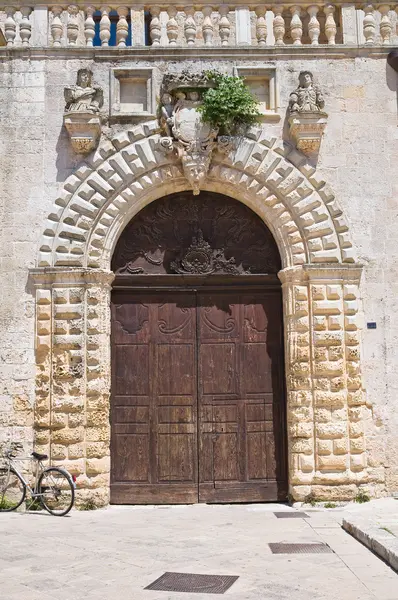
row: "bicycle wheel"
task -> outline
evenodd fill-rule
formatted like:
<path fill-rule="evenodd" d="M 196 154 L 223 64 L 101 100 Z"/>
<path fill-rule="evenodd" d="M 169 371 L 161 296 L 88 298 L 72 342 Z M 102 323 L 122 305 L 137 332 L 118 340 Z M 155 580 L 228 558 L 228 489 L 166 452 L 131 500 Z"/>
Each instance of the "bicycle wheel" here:
<path fill-rule="evenodd" d="M 55 467 L 50 467 L 42 473 L 39 479 L 38 486 L 38 491 L 41 502 L 44 508 L 51 514 L 57 516 L 65 516 L 71 509 L 74 502 L 74 485 L 70 475 L 62 469 Z"/>
<path fill-rule="evenodd" d="M 0 468 L 0 511 L 5 512 L 9 512 L 17 509 L 24 501 L 26 494 L 26 485 L 18 474 L 14 469 Z"/>

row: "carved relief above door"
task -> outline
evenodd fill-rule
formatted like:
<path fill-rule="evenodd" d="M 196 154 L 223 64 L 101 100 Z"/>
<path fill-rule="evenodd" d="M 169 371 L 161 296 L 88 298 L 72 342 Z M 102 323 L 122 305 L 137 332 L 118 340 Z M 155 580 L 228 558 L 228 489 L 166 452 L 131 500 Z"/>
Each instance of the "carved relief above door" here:
<path fill-rule="evenodd" d="M 222 274 L 238 275 L 247 274 L 276 274 L 281 268 L 278 250 L 270 232 L 264 224 L 249 208 L 234 200 L 219 194 L 203 192 L 196 198 L 191 192 L 170 195 L 145 207 L 126 228 L 119 241 L 112 262 L 112 270 L 118 274 L 192 274 L 199 275 Z"/>

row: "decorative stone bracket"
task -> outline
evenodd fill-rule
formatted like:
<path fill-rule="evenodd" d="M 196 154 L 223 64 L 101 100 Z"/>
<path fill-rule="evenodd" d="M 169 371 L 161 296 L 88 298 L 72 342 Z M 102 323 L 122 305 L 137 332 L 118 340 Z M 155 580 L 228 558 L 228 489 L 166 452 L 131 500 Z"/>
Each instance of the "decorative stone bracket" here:
<path fill-rule="evenodd" d="M 327 113 L 321 112 L 314 112 L 298 113 L 292 114 L 289 118 L 290 134 L 296 145 L 296 147 L 306 155 L 311 156 L 318 153 L 321 141 L 327 122 Z"/>
<path fill-rule="evenodd" d="M 97 147 L 101 133 L 101 123 L 100 116 L 92 113 L 78 112 L 72 112 L 64 114 L 64 124 L 70 136 L 72 146 L 74 151 L 79 154 L 87 154 L 94 150 Z"/>

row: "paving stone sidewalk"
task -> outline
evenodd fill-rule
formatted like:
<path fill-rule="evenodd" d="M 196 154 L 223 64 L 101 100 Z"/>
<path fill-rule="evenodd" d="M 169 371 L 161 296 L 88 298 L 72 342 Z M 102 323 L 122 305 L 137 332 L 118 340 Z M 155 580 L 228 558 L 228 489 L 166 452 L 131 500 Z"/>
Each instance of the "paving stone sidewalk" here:
<path fill-rule="evenodd" d="M 223 597 L 233 600 L 361 600 L 397 600 L 398 575 L 340 527 L 343 510 L 323 511 L 306 510 L 307 518 L 276 518 L 276 511 L 298 512 L 286 505 L 204 505 L 161 507 L 113 507 L 92 512 L 72 511 L 68 517 L 58 518 L 42 513 L 0 514 L 0 597 L 6 600 L 164 600 L 210 600 L 219 596 L 207 593 L 154 591 L 143 589 L 167 572 L 239 576 Z M 272 554 L 268 543 L 326 543 L 334 552 L 318 554 Z"/>
<path fill-rule="evenodd" d="M 398 499 L 390 498 L 375 500 L 359 506 L 348 506 L 342 521 L 343 528 L 358 540 L 369 548 L 389 564 L 394 570 L 398 572 Z"/>

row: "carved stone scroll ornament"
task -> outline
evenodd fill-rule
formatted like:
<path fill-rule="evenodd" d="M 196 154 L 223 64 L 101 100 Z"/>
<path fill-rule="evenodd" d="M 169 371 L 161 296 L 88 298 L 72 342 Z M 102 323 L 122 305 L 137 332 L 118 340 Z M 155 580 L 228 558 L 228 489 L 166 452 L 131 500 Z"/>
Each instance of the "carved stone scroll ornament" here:
<path fill-rule="evenodd" d="M 72 146 L 75 152 L 79 154 L 87 154 L 97 147 L 101 132 L 101 124 L 99 112 L 103 104 L 103 90 L 98 86 L 92 85 L 92 72 L 88 69 L 79 69 L 77 76 L 77 81 L 75 86 L 69 86 L 64 89 L 64 95 L 66 103 L 64 117 L 64 124 L 70 136 Z"/>
<path fill-rule="evenodd" d="M 193 190 L 194 195 L 198 195 L 207 175 L 210 165 L 213 152 L 217 146 L 217 137 L 218 131 L 202 121 L 198 108 L 201 104 L 203 91 L 210 87 L 211 83 L 204 75 L 192 74 L 185 71 L 177 75 L 168 75 L 164 78 L 163 85 L 162 104 L 160 108 L 160 125 L 166 136 L 160 139 L 160 148 L 167 152 L 173 152 L 181 161 L 184 174 Z"/>
<path fill-rule="evenodd" d="M 290 135 L 295 142 L 298 149 L 308 156 L 316 154 L 319 150 L 322 136 L 325 129 L 328 115 L 323 110 L 325 104 L 323 96 L 318 86 L 314 85 L 313 80 L 313 75 L 308 71 L 304 71 L 299 74 L 299 86 L 290 94 L 289 107 L 289 117 Z"/>

